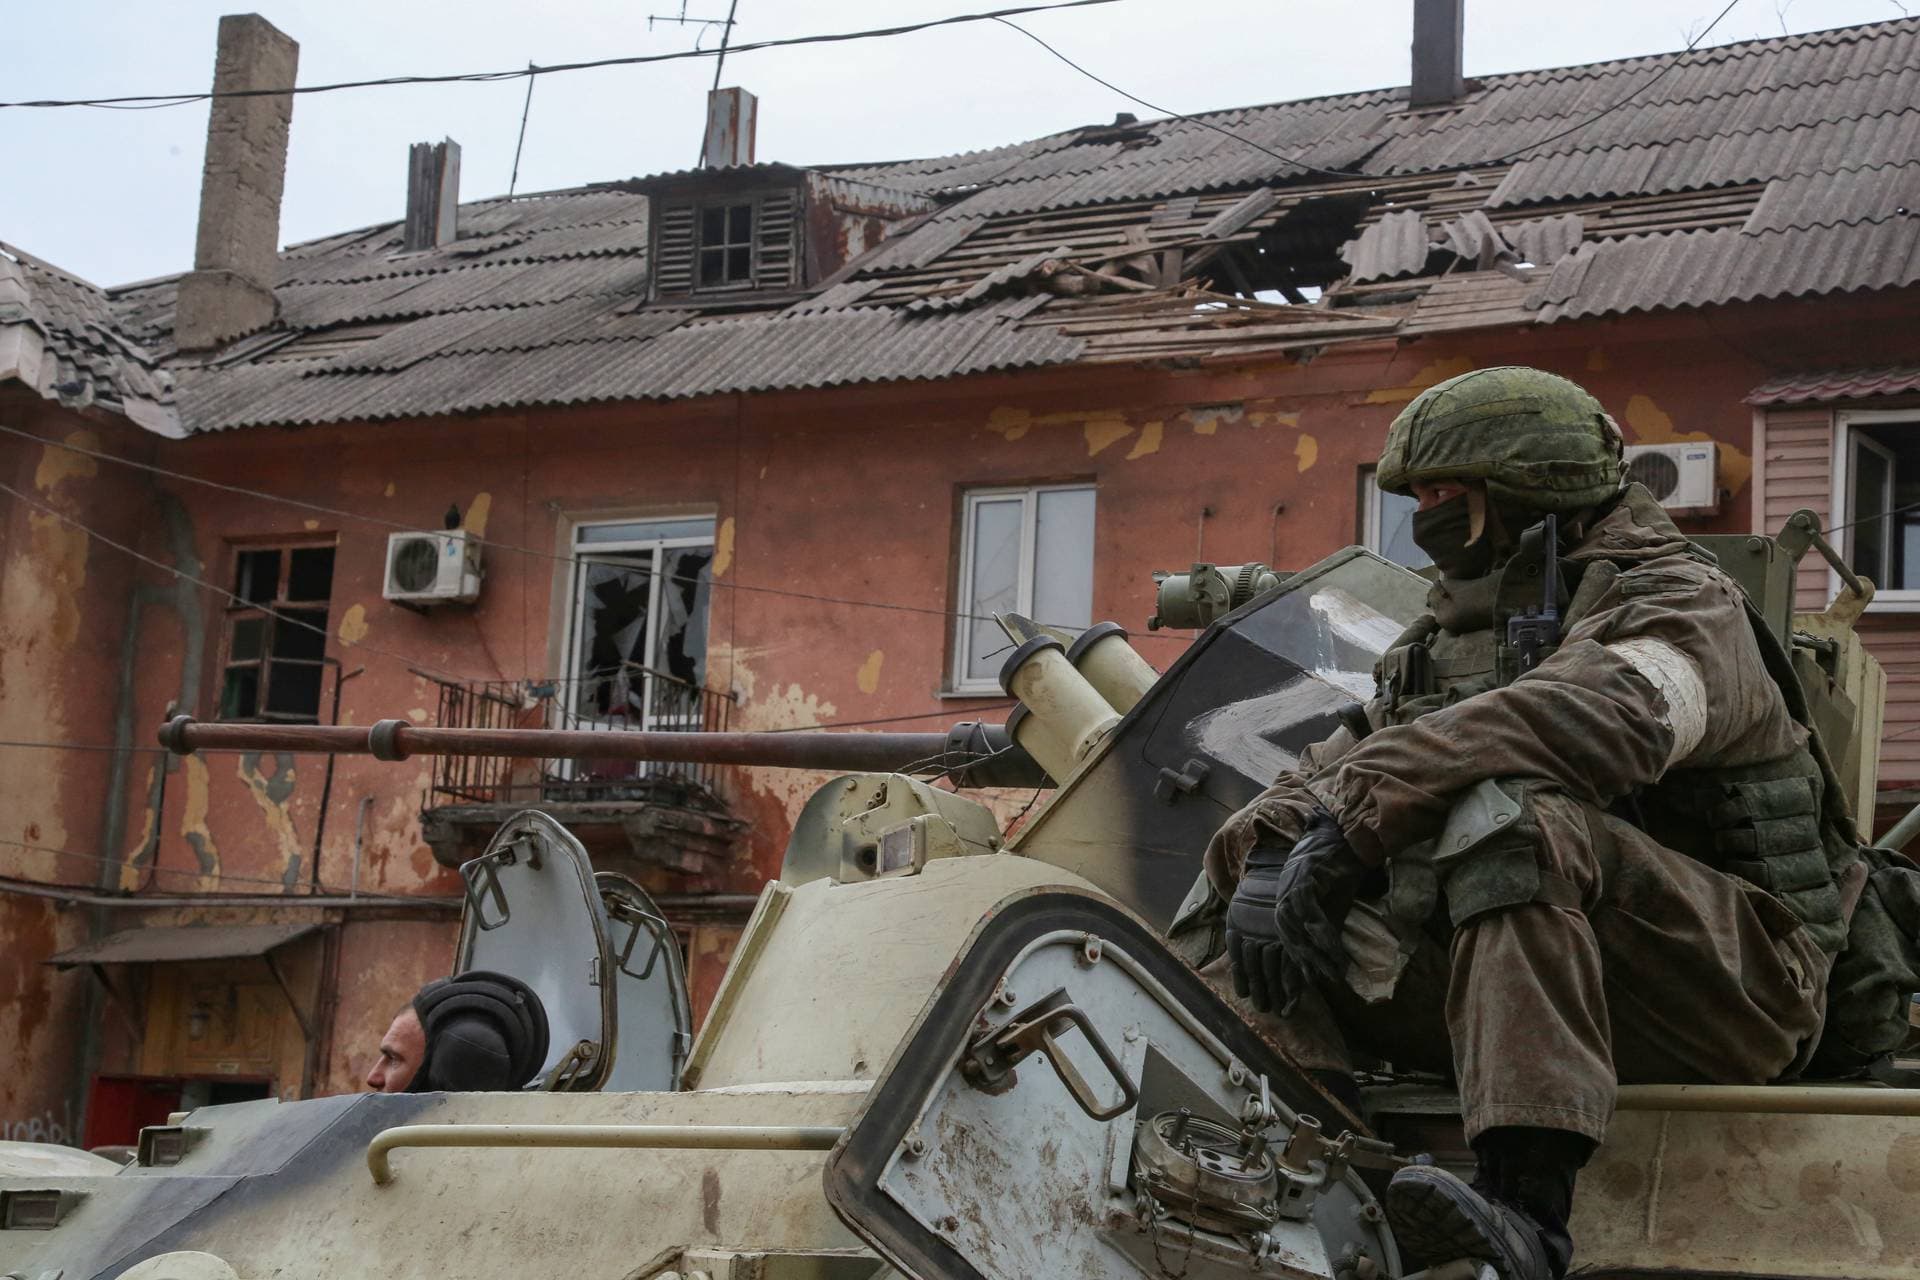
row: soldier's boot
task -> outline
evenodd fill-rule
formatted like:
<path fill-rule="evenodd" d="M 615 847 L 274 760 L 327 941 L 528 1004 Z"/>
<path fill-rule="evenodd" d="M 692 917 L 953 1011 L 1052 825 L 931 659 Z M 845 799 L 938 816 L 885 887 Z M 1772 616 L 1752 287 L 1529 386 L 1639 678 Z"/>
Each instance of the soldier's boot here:
<path fill-rule="evenodd" d="M 1553 1129 L 1508 1127 L 1489 1130 L 1473 1143 L 1479 1168 L 1472 1185 L 1433 1165 L 1413 1165 L 1397 1172 L 1389 1185 L 1385 1210 L 1400 1249 L 1430 1265 L 1462 1257 L 1490 1262 L 1503 1280 L 1557 1280 L 1565 1275 L 1573 1251 L 1568 1226 L 1575 1177 L 1595 1145 L 1580 1135 Z"/>

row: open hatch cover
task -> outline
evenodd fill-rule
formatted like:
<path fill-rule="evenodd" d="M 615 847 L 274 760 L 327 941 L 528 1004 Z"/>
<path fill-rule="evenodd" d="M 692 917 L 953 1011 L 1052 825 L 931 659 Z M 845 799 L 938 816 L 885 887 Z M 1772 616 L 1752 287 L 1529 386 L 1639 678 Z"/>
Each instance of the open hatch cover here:
<path fill-rule="evenodd" d="M 1037 1275 L 1130 1278 L 1144 1274 L 1318 1278 L 1356 1266 L 1364 1253 L 1380 1278 L 1398 1276 L 1400 1263 L 1374 1201 L 1351 1167 L 1389 1159 L 1381 1144 L 1346 1130 L 1362 1128 L 1277 1055 L 1131 915 L 1100 898 L 1076 892 L 1042 891 L 1009 899 L 987 917 L 872 1091 L 825 1172 L 827 1199 L 849 1226 L 902 1272 L 926 1280 L 1022 1280 Z"/>
<path fill-rule="evenodd" d="M 466 893 L 455 969 L 497 970 L 527 982 L 544 1004 L 550 1027 L 550 1050 L 535 1087 L 565 1090 L 670 1090 L 677 1087 L 690 1027 L 687 989 L 678 944 L 651 897 L 626 877 L 594 873 L 584 847 L 565 827 L 545 814 L 528 810 L 504 822 L 483 854 L 460 867 Z"/>

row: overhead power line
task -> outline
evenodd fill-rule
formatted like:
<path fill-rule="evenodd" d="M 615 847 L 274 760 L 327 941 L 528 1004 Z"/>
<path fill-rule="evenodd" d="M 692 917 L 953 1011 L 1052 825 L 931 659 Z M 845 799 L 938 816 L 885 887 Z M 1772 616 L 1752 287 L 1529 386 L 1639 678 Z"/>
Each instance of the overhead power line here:
<path fill-rule="evenodd" d="M 224 599 L 231 604 L 269 616 L 282 624 L 299 628 L 330 639 L 332 634 L 325 627 L 246 599 L 216 584 L 145 554 L 48 505 L 39 502 L 1 481 L 0 491 L 32 509 L 51 517 L 96 541 L 183 581 Z M 470 678 L 457 676 L 399 653 L 367 644 L 363 641 L 355 644 L 356 649 L 400 662 L 451 683 L 470 683 Z"/>
<path fill-rule="evenodd" d="M 1033 32 L 1007 19 L 1012 15 L 995 14 L 990 18 L 1028 38 L 1070 69 L 1139 106 L 1172 119 L 1210 129 L 1262 153 L 1312 173 L 1339 179 L 1365 178 L 1366 174 L 1352 170 L 1330 169 L 1310 163 L 1298 155 L 1281 152 L 1202 117 L 1174 111 L 1147 100 L 1094 73 Z M 1473 166 L 1508 163 L 1546 145 L 1584 129 L 1637 100 L 1675 68 L 1687 54 L 1692 53 L 1741 1 L 1732 0 L 1661 70 L 1621 98 L 1580 121 L 1493 159 L 1473 161 Z"/>
<path fill-rule="evenodd" d="M 222 98 L 304 95 L 389 86 L 452 83 L 488 83 L 609 67 L 643 65 L 690 59 L 735 56 L 770 49 L 893 37 L 937 28 L 1032 14 L 1114 3 L 1118 0 L 1061 0 L 1050 4 L 1033 4 L 982 12 L 965 13 L 908 24 L 849 32 L 821 33 L 722 46 L 720 50 L 694 49 L 667 53 L 623 56 L 491 72 L 406 75 L 314 85 L 214 92 L 126 95 L 71 99 L 46 99 L 0 102 L 0 109 L 84 107 L 117 108 L 170 107 Z"/>
<path fill-rule="evenodd" d="M 1738 4 L 1741 0 L 1730 0 L 1719 12 L 1676 56 L 1645 82 L 1594 114 L 1569 126 L 1485 163 L 1491 164 L 1506 163 L 1520 158 L 1550 143 L 1582 130 L 1632 103 L 1661 81 L 1706 39 Z"/>

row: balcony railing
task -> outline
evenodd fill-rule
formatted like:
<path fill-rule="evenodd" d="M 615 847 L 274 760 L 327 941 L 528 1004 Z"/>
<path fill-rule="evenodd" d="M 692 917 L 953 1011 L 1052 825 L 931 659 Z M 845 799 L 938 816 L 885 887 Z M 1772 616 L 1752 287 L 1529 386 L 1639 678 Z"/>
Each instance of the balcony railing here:
<path fill-rule="evenodd" d="M 516 805 L 649 801 L 718 810 L 724 806 L 719 765 L 680 762 L 647 762 L 591 757 L 532 760 L 475 756 L 436 756 L 428 805 Z M 436 725 L 463 728 L 544 728 L 616 732 L 629 731 L 719 732 L 727 730 L 735 698 L 648 668 L 630 665 L 626 671 L 624 708 L 610 715 L 581 715 L 567 681 L 449 682 L 415 671 L 438 688 Z"/>

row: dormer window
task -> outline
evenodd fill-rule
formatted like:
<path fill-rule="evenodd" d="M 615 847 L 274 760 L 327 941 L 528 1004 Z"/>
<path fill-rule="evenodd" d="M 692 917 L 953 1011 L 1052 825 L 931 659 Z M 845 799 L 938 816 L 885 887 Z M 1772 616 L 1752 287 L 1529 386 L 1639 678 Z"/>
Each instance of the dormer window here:
<path fill-rule="evenodd" d="M 754 250 L 754 203 L 709 204 L 700 209 L 700 230 L 698 250 L 698 287 L 702 289 L 736 287 L 751 287 L 754 281 L 753 262 Z"/>
<path fill-rule="evenodd" d="M 782 292 L 801 287 L 797 193 L 792 188 L 743 192 L 736 188 L 722 192 L 655 196 L 654 297 L 663 297 L 755 291 Z"/>

